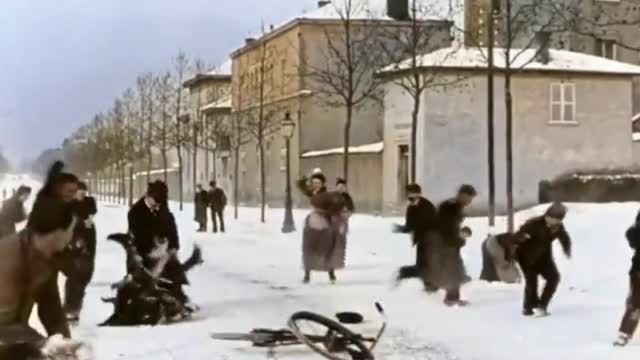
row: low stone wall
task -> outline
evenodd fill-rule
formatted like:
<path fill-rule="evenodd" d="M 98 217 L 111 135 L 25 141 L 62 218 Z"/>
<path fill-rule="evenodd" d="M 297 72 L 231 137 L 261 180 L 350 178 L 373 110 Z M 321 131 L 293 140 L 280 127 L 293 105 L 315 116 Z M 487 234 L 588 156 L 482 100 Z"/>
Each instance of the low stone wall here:
<path fill-rule="evenodd" d="M 553 201 L 576 202 L 613 202 L 640 201 L 640 172 L 633 173 L 589 174 L 576 174 L 559 178 L 552 181 L 541 181 L 539 188 L 539 202 L 544 203 Z"/>

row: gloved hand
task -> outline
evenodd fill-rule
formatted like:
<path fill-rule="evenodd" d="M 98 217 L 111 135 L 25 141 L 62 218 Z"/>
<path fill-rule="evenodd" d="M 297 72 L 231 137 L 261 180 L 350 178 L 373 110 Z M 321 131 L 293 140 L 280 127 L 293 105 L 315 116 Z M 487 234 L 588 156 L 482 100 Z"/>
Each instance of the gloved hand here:
<path fill-rule="evenodd" d="M 93 217 L 91 216 L 89 216 L 84 222 L 84 226 L 89 229 L 94 227 Z"/>

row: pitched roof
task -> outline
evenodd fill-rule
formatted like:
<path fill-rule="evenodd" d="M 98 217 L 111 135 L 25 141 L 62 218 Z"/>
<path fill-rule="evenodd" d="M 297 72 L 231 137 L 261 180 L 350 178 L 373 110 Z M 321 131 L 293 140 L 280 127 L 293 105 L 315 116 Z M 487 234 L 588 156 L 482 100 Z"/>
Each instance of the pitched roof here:
<path fill-rule="evenodd" d="M 212 102 L 204 106 L 199 109 L 203 112 L 206 112 L 218 110 L 227 110 L 231 109 L 232 101 L 230 96 L 225 97 Z"/>
<path fill-rule="evenodd" d="M 206 73 L 202 73 L 196 74 L 191 78 L 186 80 L 183 85 L 188 88 L 198 85 L 201 81 L 210 80 L 231 80 L 231 70 L 232 60 L 229 58 L 223 63 L 221 65 Z"/>
<path fill-rule="evenodd" d="M 587 73 L 615 74 L 620 75 L 640 75 L 640 66 L 633 65 L 601 57 L 563 50 L 549 50 L 550 60 L 547 64 L 535 60 L 537 49 L 511 49 L 511 68 L 527 71 L 541 71 Z M 487 68 L 486 49 L 449 47 L 420 56 L 418 62 L 420 67 L 425 68 L 479 69 Z M 392 64 L 379 71 L 382 73 L 391 73 L 411 69 L 411 60 L 406 60 L 397 64 Z M 494 49 L 495 68 L 505 69 L 506 62 L 504 49 Z"/>

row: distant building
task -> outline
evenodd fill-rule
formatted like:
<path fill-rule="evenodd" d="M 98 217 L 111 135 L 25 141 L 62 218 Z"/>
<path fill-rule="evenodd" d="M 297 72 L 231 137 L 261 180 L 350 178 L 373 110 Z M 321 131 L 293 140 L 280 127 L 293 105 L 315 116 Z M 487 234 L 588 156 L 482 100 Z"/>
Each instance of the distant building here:
<path fill-rule="evenodd" d="M 550 50 L 550 61 L 545 64 L 533 60 L 512 78 L 513 110 L 513 171 L 515 205 L 520 208 L 538 203 L 538 183 L 569 172 L 627 168 L 634 167 L 631 134 L 632 103 L 630 94 L 633 76 L 640 75 L 640 67 L 603 58 L 569 51 Z M 436 201 L 452 196 L 460 183 L 471 183 L 481 192 L 473 208 L 485 211 L 487 204 L 488 174 L 487 164 L 486 77 L 486 58 L 477 48 L 454 49 L 450 48 L 424 55 L 421 59 L 422 71 L 440 76 L 454 84 L 445 88 L 430 89 L 424 93 L 423 102 L 417 137 L 417 180 L 423 187 L 426 196 Z M 407 140 L 412 99 L 391 81 L 387 81 L 385 94 L 384 185 L 384 201 L 389 209 L 403 202 L 400 172 L 406 165 Z M 496 203 L 498 211 L 505 212 L 506 184 L 504 87 L 499 84 L 495 89 L 495 131 Z M 497 84 L 504 83 L 499 69 L 504 67 L 504 52 L 496 49 Z M 396 71 L 407 67 L 407 63 L 385 69 L 388 80 L 407 74 Z M 527 61 L 535 56 L 536 50 L 531 48 L 522 54 L 521 61 Z"/>
<path fill-rule="evenodd" d="M 247 39 L 245 45 L 233 53 L 232 88 L 232 110 L 235 115 L 252 117 L 254 123 L 259 114 L 261 95 L 268 136 L 264 142 L 266 162 L 267 193 L 270 201 L 281 204 L 285 189 L 284 154 L 284 141 L 277 128 L 287 112 L 296 124 L 296 133 L 291 142 L 292 177 L 299 177 L 318 167 L 325 172 L 332 186 L 336 177 L 343 176 L 342 167 L 346 110 L 337 98 L 334 106 L 327 105 L 316 78 L 306 75 L 324 68 L 331 53 L 330 41 L 339 49 L 344 28 L 341 19 L 346 0 L 318 1 L 318 8 L 290 20 L 255 38 Z M 381 162 L 381 150 L 365 156 L 361 154 L 350 156 L 349 182 L 357 206 L 363 210 L 380 210 L 380 203 L 369 200 L 380 197 L 381 181 L 381 167 L 373 165 L 372 157 L 378 157 L 377 163 Z M 364 8 L 356 1 L 351 16 L 354 33 L 387 27 L 399 31 L 408 30 L 408 0 L 389 1 L 393 8 L 387 9 L 387 0 L 369 1 L 370 8 Z M 381 103 L 370 99 L 361 104 L 353 115 L 350 145 L 355 148 L 362 147 L 371 148 L 383 141 L 383 109 Z M 241 191 L 246 202 L 257 202 L 259 193 L 259 153 L 255 138 L 242 147 L 241 158 L 243 177 Z M 433 49 L 449 46 L 451 42 L 451 21 L 434 18 L 424 19 L 433 32 L 430 45 Z M 370 51 L 376 51 L 377 46 L 372 46 Z M 310 155 L 320 151 L 322 155 Z"/>

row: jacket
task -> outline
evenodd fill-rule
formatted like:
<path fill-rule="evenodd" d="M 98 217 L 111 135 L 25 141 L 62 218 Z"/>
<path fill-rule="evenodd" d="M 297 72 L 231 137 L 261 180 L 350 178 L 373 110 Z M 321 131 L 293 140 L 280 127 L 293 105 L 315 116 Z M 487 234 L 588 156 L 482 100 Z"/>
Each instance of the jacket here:
<path fill-rule="evenodd" d="M 145 257 L 156 247 L 156 240 L 161 239 L 167 239 L 169 250 L 179 250 L 179 238 L 174 216 L 166 205 L 162 205 L 157 211 L 152 212 L 145 202 L 145 198 L 142 198 L 133 205 L 128 214 L 129 232 L 134 236 L 134 243 L 138 252 L 141 256 Z"/>

